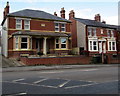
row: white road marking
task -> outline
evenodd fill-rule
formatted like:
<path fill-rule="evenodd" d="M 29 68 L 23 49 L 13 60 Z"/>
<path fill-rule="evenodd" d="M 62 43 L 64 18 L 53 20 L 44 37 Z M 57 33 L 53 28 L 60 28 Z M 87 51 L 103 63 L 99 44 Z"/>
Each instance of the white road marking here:
<path fill-rule="evenodd" d="M 21 79 L 14 80 L 11 82 L 16 82 L 21 81 L 26 79 L 23 78 Z"/>
<path fill-rule="evenodd" d="M 35 83 L 36 84 L 46 80 L 48 79 L 41 79 L 43 80 L 39 80 L 32 83 Z"/>
<path fill-rule="evenodd" d="M 62 87 L 70 81 L 70 80 L 67 81 L 57 86 Z"/>
<path fill-rule="evenodd" d="M 95 71 L 99 69 L 89 69 L 87 70 L 80 70 L 83 71 Z"/>
<path fill-rule="evenodd" d="M 87 84 L 83 85 L 73 86 L 65 87 L 65 89 L 75 88 L 80 87 L 88 86 L 97 84 L 99 83 L 94 83 L 92 84 Z"/>
<path fill-rule="evenodd" d="M 42 73 L 60 73 L 64 71 L 59 71 L 57 72 L 39 72 Z"/>

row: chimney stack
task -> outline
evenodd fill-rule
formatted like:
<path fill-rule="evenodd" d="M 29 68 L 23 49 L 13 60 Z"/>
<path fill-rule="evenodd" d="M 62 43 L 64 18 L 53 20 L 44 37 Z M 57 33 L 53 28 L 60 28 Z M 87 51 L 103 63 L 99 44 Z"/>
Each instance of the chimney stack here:
<path fill-rule="evenodd" d="M 71 10 L 69 14 L 69 20 L 75 17 L 75 13 L 74 10 Z"/>
<path fill-rule="evenodd" d="M 4 13 L 3 11 L 4 19 L 5 17 L 9 12 L 9 2 L 7 2 L 7 4 L 5 8 L 4 9 Z"/>
<path fill-rule="evenodd" d="M 58 13 L 54 12 L 54 15 L 57 16 L 57 14 Z"/>
<path fill-rule="evenodd" d="M 96 14 L 94 18 L 95 20 L 96 21 L 101 22 L 101 18 L 100 14 Z"/>
<path fill-rule="evenodd" d="M 64 7 L 60 9 L 62 10 L 60 11 L 62 19 L 63 18 L 65 18 L 65 12 Z"/>

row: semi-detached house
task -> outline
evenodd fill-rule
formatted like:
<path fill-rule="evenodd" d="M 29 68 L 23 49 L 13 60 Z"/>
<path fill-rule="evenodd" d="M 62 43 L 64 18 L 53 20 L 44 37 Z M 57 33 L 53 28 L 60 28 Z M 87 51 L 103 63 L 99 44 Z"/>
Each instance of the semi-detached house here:
<path fill-rule="evenodd" d="M 52 54 L 63 54 L 61 53 L 69 54 L 69 53 L 71 49 L 71 42 L 70 38 L 71 34 L 70 29 L 70 23 L 72 22 L 66 19 L 65 18 L 65 11 L 63 7 L 61 10 L 61 17 L 55 16 L 57 15 L 56 13 L 53 15 L 43 11 L 37 10 L 32 10 L 28 9 L 17 11 L 18 12 L 9 13 L 9 2 L 7 2 L 7 4 L 4 10 L 4 19 L 2 23 L 3 28 L 2 29 L 2 51 L 4 56 L 7 57 L 18 57 L 22 54 L 27 54 L 31 55 L 36 54 L 39 52 L 39 54 L 45 54 L 43 55 Z"/>
<path fill-rule="evenodd" d="M 109 62 L 108 58 L 109 59 L 114 58 L 115 56 L 116 60 L 118 60 L 118 56 L 116 55 L 118 55 L 117 48 L 118 50 L 117 42 L 118 26 L 106 24 L 106 22 L 104 21 L 101 22 L 101 18 L 100 14 L 96 14 L 94 18 L 94 20 L 80 18 L 76 18 L 75 15 L 75 13 L 72 9 L 69 14 L 69 20 L 73 21 L 72 22 L 72 27 L 71 25 L 72 33 L 72 47 L 74 50 L 73 52 L 77 54 L 88 54 L 90 56 L 96 55 L 100 55 L 103 54 L 105 59 L 107 58 L 106 62 L 105 63 Z"/>

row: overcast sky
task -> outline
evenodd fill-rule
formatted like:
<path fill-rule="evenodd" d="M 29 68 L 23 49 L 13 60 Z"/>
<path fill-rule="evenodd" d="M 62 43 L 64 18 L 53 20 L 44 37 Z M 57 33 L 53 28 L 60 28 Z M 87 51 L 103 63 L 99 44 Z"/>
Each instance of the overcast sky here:
<path fill-rule="evenodd" d="M 70 10 L 74 10 L 75 12 L 75 17 L 79 18 L 90 19 L 94 19 L 95 14 L 98 14 L 98 12 L 101 16 L 101 20 L 105 20 L 107 24 L 117 25 L 118 23 L 118 1 L 120 0 L 84 0 L 84 3 L 83 0 L 1 0 L 0 3 L 0 23 L 1 23 L 3 19 L 2 20 L 3 16 L 3 10 L 6 5 L 6 2 L 9 1 L 10 5 L 10 13 L 24 9 L 31 9 L 40 10 L 53 14 L 55 12 L 57 12 L 58 16 L 60 16 L 60 11 L 62 7 L 64 7 L 66 11 L 66 19 L 68 19 L 68 15 Z"/>

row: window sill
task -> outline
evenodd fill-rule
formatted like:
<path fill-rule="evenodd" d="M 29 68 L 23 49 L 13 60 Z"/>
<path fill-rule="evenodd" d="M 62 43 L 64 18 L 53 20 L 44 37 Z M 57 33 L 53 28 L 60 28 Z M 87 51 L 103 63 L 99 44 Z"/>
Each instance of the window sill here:
<path fill-rule="evenodd" d="M 13 51 L 34 51 L 31 49 L 13 49 Z"/>
<path fill-rule="evenodd" d="M 53 49 L 56 50 L 69 50 L 71 49 L 63 48 L 61 49 Z"/>

